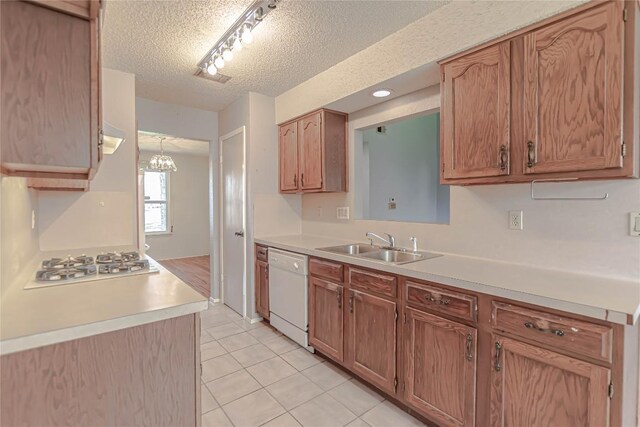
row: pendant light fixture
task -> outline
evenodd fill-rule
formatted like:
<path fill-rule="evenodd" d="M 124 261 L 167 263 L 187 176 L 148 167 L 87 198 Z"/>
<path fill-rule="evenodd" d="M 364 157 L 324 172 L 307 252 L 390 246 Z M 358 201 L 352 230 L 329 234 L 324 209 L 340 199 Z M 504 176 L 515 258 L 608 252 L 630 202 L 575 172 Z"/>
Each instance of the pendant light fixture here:
<path fill-rule="evenodd" d="M 280 0 L 255 0 L 236 21 L 213 46 L 198 64 L 199 69 L 210 75 L 215 75 L 224 67 L 225 63 L 233 60 L 234 56 L 253 41 L 253 31 L 258 24 L 263 21 L 267 14 L 276 8 L 277 4 Z"/>
<path fill-rule="evenodd" d="M 153 155 L 149 161 L 147 168 L 148 171 L 165 172 L 174 172 L 178 170 L 173 160 L 170 156 L 164 154 L 163 147 L 163 143 L 164 137 L 160 137 L 160 154 Z"/>

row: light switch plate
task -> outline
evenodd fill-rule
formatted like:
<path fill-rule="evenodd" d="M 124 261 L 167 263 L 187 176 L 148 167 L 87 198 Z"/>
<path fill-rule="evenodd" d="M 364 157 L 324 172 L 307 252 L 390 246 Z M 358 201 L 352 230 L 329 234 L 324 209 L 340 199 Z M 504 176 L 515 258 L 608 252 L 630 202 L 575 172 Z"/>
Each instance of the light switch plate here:
<path fill-rule="evenodd" d="M 640 236 L 640 211 L 633 211 L 635 212 L 630 212 L 629 217 L 629 232 L 630 236 Z"/>
<path fill-rule="evenodd" d="M 519 210 L 520 211 L 509 211 L 509 229 L 516 230 L 523 230 L 523 211 Z"/>

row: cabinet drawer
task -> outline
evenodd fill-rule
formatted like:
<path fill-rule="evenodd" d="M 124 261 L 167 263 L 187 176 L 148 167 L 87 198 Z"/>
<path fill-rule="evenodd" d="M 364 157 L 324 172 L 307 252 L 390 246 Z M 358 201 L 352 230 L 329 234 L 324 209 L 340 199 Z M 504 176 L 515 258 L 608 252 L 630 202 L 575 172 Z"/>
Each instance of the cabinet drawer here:
<path fill-rule="evenodd" d="M 316 258 L 310 258 L 309 265 L 310 275 L 325 278 L 338 283 L 343 283 L 344 279 L 344 265 L 340 263 Z"/>
<path fill-rule="evenodd" d="M 406 281 L 406 300 L 408 305 L 418 308 L 422 308 L 446 314 L 473 321 L 476 321 L 477 313 L 477 300 L 475 296 L 465 294 L 447 290 L 435 286 L 411 281 Z"/>
<path fill-rule="evenodd" d="M 492 304 L 492 327 L 498 330 L 511 333 L 531 340 L 546 344 L 582 355 L 609 362 L 612 360 L 612 327 L 594 324 L 574 319 L 563 317 L 540 311 L 495 301 Z"/>
<path fill-rule="evenodd" d="M 355 268 L 350 268 L 349 280 L 351 288 L 367 291 L 394 298 L 397 296 L 397 279 L 395 276 L 369 271 L 362 270 Z"/>
<path fill-rule="evenodd" d="M 256 246 L 256 258 L 260 260 L 260 261 L 269 262 L 268 251 L 267 253 L 268 250 L 266 246 Z"/>

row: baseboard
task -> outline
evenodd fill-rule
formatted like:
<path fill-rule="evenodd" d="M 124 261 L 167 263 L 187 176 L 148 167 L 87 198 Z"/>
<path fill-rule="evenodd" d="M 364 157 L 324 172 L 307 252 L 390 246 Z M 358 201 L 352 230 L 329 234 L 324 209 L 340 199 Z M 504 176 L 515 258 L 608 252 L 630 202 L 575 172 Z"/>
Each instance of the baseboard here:
<path fill-rule="evenodd" d="M 221 302 L 221 300 L 219 298 L 217 299 L 212 298 L 214 297 L 210 297 L 209 300 L 210 303 L 213 304 Z"/>
<path fill-rule="evenodd" d="M 263 317 L 251 318 L 247 316 L 244 320 L 250 323 L 251 324 L 259 323 L 259 322 L 263 321 Z"/>

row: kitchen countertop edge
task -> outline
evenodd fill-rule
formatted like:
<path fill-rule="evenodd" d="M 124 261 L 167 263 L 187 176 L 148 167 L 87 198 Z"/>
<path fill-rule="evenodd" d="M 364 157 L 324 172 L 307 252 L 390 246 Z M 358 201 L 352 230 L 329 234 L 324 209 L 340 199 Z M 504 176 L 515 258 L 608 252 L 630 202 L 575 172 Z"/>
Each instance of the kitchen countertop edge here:
<path fill-rule="evenodd" d="M 603 302 L 599 306 L 581 303 L 540 293 L 535 293 L 535 289 L 520 290 L 507 288 L 503 283 L 497 284 L 483 283 L 441 274 L 429 273 L 428 266 L 431 260 L 401 265 L 386 264 L 357 257 L 323 251 L 317 247 L 311 248 L 299 243 L 305 241 L 322 241 L 327 244 L 319 247 L 347 244 L 355 242 L 316 236 L 297 235 L 274 236 L 255 238 L 255 243 L 270 247 L 299 253 L 399 275 L 416 279 L 429 281 L 466 290 L 472 291 L 532 304 L 623 325 L 634 325 L 640 315 L 640 300 L 635 306 L 635 310 L 613 310 Z M 581 275 L 568 272 L 559 272 L 531 267 L 521 267 L 528 272 L 538 270 L 547 274 L 557 274 L 558 278 Z M 492 268 L 499 269 L 500 261 L 484 260 Z M 443 254 L 447 258 L 454 258 L 462 263 L 467 257 Z M 516 264 L 503 263 L 511 269 L 520 267 Z M 417 264 L 424 268 L 418 270 Z M 621 281 L 618 279 L 610 279 L 614 281 Z"/>

